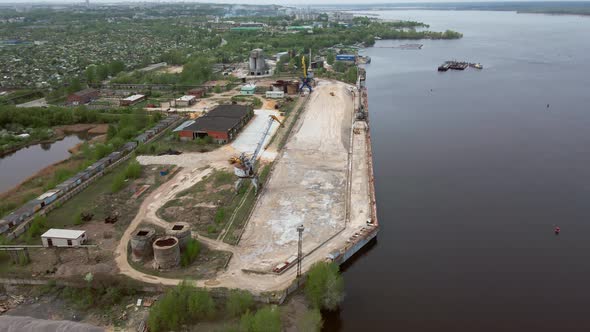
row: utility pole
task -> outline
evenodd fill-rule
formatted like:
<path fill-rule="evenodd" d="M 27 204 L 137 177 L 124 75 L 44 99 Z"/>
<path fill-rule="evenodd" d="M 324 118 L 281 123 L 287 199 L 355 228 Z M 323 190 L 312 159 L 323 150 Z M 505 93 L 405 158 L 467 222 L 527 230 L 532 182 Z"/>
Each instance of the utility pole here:
<path fill-rule="evenodd" d="M 301 268 L 303 256 L 302 253 L 302 237 L 304 229 L 304 225 L 298 225 L 297 230 L 299 235 L 298 240 L 298 246 L 297 267 L 297 275 L 298 285 L 299 287 L 299 282 L 301 275 Z"/>

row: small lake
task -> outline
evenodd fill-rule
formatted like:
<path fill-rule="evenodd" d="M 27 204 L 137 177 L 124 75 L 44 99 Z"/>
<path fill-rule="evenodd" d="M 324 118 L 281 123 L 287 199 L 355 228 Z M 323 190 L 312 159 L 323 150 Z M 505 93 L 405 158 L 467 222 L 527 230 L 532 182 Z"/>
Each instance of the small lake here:
<path fill-rule="evenodd" d="M 19 150 L 0 159 L 0 192 L 4 192 L 12 188 L 42 169 L 55 163 L 70 157 L 69 149 L 84 141 L 83 135 L 68 135 L 64 139 L 51 143 L 46 143 L 33 145 Z"/>

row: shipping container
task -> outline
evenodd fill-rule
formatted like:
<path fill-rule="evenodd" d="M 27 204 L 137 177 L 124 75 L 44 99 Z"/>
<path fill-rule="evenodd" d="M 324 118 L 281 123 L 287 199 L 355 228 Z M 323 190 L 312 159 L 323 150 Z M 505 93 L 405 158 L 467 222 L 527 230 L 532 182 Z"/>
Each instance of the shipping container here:
<path fill-rule="evenodd" d="M 336 60 L 339 61 L 350 61 L 354 62 L 356 60 L 356 56 L 355 55 L 345 54 L 339 54 L 341 55 L 336 55 Z"/>

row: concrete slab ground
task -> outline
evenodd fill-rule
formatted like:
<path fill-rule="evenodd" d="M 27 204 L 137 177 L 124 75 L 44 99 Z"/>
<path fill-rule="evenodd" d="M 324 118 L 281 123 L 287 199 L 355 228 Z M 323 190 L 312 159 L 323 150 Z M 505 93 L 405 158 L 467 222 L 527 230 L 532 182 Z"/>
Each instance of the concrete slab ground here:
<path fill-rule="evenodd" d="M 45 99 L 46 98 L 42 98 L 16 105 L 16 107 L 20 108 L 39 107 L 47 107 L 48 105 Z"/>
<path fill-rule="evenodd" d="M 243 250 L 242 259 L 249 262 L 247 269 L 256 270 L 269 270 L 297 252 L 297 226 L 303 224 L 305 228 L 303 237 L 304 251 L 310 251 L 345 227 L 347 174 L 352 115 L 351 97 L 344 85 L 332 84 L 318 87 L 310 97 L 309 106 L 293 135 L 287 143 L 273 171 L 272 177 L 258 201 L 239 245 Z"/>
<path fill-rule="evenodd" d="M 270 110 L 254 110 L 255 115 L 238 136 L 236 140 L 231 143 L 231 146 L 239 152 L 244 152 L 250 155 L 254 152 L 268 124 L 270 115 L 277 116 L 280 120 L 281 118 L 278 111 Z M 270 142 L 272 137 L 279 127 L 279 123 L 274 120 L 269 132 L 264 141 L 263 147 L 267 147 Z M 276 157 L 276 153 L 263 152 L 260 158 L 267 160 L 274 160 Z"/>

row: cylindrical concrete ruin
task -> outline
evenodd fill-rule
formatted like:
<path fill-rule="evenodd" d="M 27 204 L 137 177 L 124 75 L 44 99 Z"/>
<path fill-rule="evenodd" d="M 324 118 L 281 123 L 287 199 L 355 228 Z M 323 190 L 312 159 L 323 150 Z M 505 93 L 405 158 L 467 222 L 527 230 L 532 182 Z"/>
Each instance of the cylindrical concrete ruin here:
<path fill-rule="evenodd" d="M 164 236 L 156 239 L 153 244 L 154 260 L 154 268 L 159 269 L 168 269 L 173 268 L 179 265 L 180 259 L 180 251 L 179 242 L 177 238 L 170 236 Z"/>
<path fill-rule="evenodd" d="M 146 260 L 151 258 L 153 254 L 152 244 L 155 237 L 155 230 L 150 228 L 140 228 L 135 230 L 130 240 L 131 247 L 132 253 L 132 260 L 137 261 Z"/>
<path fill-rule="evenodd" d="M 180 249 L 184 249 L 191 238 L 191 227 L 189 223 L 183 222 L 173 222 L 166 230 L 166 235 L 175 237 L 179 240 Z"/>

